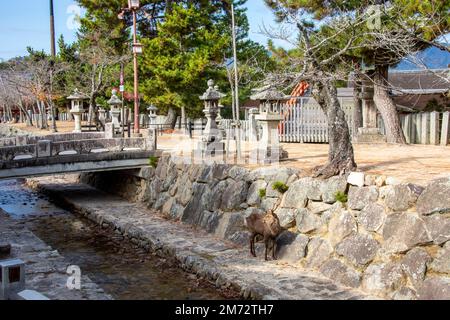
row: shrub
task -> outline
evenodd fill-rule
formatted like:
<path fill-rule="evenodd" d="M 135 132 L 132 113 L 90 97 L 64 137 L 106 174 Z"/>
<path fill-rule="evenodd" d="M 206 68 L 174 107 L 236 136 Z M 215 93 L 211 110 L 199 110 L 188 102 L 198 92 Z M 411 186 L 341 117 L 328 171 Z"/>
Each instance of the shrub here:
<path fill-rule="evenodd" d="M 259 189 L 259 197 L 262 199 L 266 197 L 266 190 L 264 187 L 263 189 Z"/>
<path fill-rule="evenodd" d="M 278 181 L 272 185 L 273 190 L 275 190 L 283 194 L 287 191 L 288 191 L 289 188 L 285 183 Z"/>
<path fill-rule="evenodd" d="M 158 157 L 152 156 L 149 159 L 149 165 L 153 167 L 153 168 L 157 168 L 159 160 Z"/>
<path fill-rule="evenodd" d="M 345 192 L 339 191 L 335 194 L 335 200 L 342 203 L 347 203 L 348 199 L 348 198 L 347 194 L 343 193 Z"/>

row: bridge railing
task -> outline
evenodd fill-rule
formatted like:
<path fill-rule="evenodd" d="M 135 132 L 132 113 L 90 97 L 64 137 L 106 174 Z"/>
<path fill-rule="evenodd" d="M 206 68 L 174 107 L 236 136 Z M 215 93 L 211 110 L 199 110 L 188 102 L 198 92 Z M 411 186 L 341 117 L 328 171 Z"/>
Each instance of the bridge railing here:
<path fill-rule="evenodd" d="M 148 140 L 144 138 L 134 138 L 128 139 L 114 138 L 112 139 L 97 139 L 79 140 L 55 142 L 48 140 L 39 140 L 34 144 L 15 146 L 9 146 L 0 148 L 0 161 L 5 162 L 25 160 L 40 158 L 76 155 L 79 154 L 94 154 L 112 152 L 136 152 L 152 150 L 154 145 Z"/>
<path fill-rule="evenodd" d="M 50 135 L 39 136 L 35 136 L 23 135 L 15 137 L 7 138 L 0 138 L 0 147 L 15 146 L 21 146 L 35 144 L 39 141 L 45 140 L 47 141 L 58 142 L 76 140 L 81 140 L 104 139 L 106 134 L 103 132 L 91 132 L 87 133 L 66 133 Z"/>

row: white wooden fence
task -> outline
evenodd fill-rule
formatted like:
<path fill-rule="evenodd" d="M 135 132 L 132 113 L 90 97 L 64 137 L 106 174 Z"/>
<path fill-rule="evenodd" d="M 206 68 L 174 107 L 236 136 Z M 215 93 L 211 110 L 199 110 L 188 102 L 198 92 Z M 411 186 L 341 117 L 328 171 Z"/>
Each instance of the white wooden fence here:
<path fill-rule="evenodd" d="M 295 104 L 284 104 L 281 108 L 281 113 L 284 119 L 281 121 L 280 128 L 280 142 L 323 143 L 329 143 L 328 132 L 328 124 L 326 116 L 316 101 L 312 98 L 302 97 L 304 98 L 299 98 Z M 353 113 L 353 100 L 348 98 L 339 98 L 342 109 L 345 113 L 350 132 L 352 133 Z"/>
<path fill-rule="evenodd" d="M 445 146 L 449 144 L 449 140 L 450 112 L 420 112 L 422 113 L 406 114 L 400 115 L 401 125 L 406 138 L 407 143 L 416 144 L 420 144 L 441 145 Z M 378 122 L 381 134 L 386 134 L 385 126 L 380 116 Z"/>

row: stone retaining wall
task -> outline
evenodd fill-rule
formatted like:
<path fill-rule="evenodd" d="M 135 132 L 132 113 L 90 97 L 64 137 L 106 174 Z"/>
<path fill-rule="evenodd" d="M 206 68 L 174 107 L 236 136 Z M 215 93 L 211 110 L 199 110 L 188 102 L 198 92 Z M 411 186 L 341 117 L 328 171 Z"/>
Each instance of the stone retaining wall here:
<path fill-rule="evenodd" d="M 198 226 L 222 238 L 244 245 L 248 244 L 248 232 L 244 226 L 245 217 L 253 213 L 274 209 L 286 231 L 278 239 L 280 258 L 317 271 L 341 284 L 362 290 L 370 294 L 393 299 L 450 299 L 450 177 L 436 180 L 425 188 L 410 184 L 398 184 L 383 177 L 365 177 L 365 187 L 350 186 L 344 177 L 335 177 L 325 180 L 303 177 L 301 172 L 289 168 L 265 167 L 251 171 L 241 167 L 215 164 L 209 165 L 190 165 L 179 163 L 166 155 L 160 159 L 157 169 L 147 167 L 138 172 L 102 173 L 83 175 L 81 180 L 102 189 L 116 193 L 132 201 L 146 202 L 150 207 L 161 211 L 172 219 Z M 272 189 L 273 183 L 278 181 L 285 183 L 290 188 L 284 195 Z M 349 199 L 346 203 L 336 202 L 336 192 L 346 193 Z M 260 197 L 260 189 L 265 189 L 265 198 Z"/>

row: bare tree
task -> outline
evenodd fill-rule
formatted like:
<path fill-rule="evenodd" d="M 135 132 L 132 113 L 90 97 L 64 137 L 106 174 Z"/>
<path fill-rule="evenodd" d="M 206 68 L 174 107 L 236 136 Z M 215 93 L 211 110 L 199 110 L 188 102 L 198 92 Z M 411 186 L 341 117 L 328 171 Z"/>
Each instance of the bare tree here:
<path fill-rule="evenodd" d="M 92 31 L 88 33 L 80 35 L 80 51 L 79 55 L 80 61 L 79 67 L 82 72 L 78 76 L 76 82 L 79 89 L 88 94 L 89 98 L 89 114 L 88 118 L 89 124 L 95 123 L 98 126 L 104 126 L 98 118 L 96 101 L 97 97 L 105 91 L 118 77 L 120 71 L 117 67 L 122 63 L 130 60 L 130 55 L 118 55 L 112 46 L 106 39 L 109 39 L 100 31 Z"/>
<path fill-rule="evenodd" d="M 296 27 L 301 37 L 292 39 L 292 31 L 284 27 L 277 30 L 268 30 L 265 26 L 263 32 L 271 37 L 288 41 L 296 46 L 295 52 L 284 57 L 285 61 L 282 69 L 269 76 L 270 82 L 275 86 L 281 84 L 287 84 L 286 88 L 291 88 L 302 81 L 307 81 L 313 89 L 312 94 L 324 112 L 328 120 L 329 132 L 329 157 L 327 165 L 315 168 L 315 176 L 331 177 L 335 175 L 344 174 L 356 169 L 354 154 L 349 128 L 344 112 L 341 108 L 337 94 L 336 81 L 341 80 L 348 80 L 349 70 L 340 66 L 348 51 L 359 48 L 356 43 L 357 37 L 355 31 L 360 24 L 364 23 L 363 19 L 354 20 L 345 18 L 338 18 L 328 22 L 333 25 L 332 31 L 325 34 L 311 24 L 303 20 L 300 13 L 290 10 L 284 10 L 281 6 L 286 23 Z M 342 46 L 338 46 L 335 42 L 342 33 L 346 33 L 347 42 Z"/>

